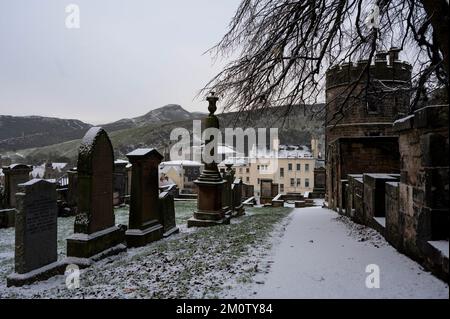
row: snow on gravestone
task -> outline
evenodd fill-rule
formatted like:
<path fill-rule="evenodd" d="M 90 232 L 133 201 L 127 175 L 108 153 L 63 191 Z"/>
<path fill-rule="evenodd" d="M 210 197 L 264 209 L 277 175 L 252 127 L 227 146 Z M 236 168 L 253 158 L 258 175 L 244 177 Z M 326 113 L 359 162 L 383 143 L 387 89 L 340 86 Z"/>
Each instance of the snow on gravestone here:
<path fill-rule="evenodd" d="M 114 158 L 112 145 L 106 132 L 100 127 L 93 127 L 86 134 L 83 139 L 79 149 L 77 167 L 77 213 L 74 226 L 74 233 L 71 237 L 67 239 L 67 257 L 90 258 L 95 256 L 99 258 L 98 254 L 107 254 L 116 253 L 125 249 L 124 243 L 124 232 L 115 225 L 115 220 L 113 206 L 113 184 Z"/>
<path fill-rule="evenodd" d="M 55 183 L 46 180 L 38 179 L 34 179 L 28 182 L 18 185 L 20 192 L 16 193 L 17 207 L 17 212 L 15 228 L 15 273 L 7 277 L 7 286 L 13 285 L 18 286 L 49 277 L 60 269 L 61 265 L 57 264 L 57 196 Z"/>

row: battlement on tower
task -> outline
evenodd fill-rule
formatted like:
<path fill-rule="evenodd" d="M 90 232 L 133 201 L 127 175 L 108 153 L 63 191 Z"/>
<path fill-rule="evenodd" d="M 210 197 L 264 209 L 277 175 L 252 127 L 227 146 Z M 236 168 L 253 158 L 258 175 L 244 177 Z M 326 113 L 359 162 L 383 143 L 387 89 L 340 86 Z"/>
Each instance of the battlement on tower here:
<path fill-rule="evenodd" d="M 392 82 L 403 82 L 408 83 L 411 79 L 412 66 L 407 62 L 398 60 L 398 53 L 400 50 L 396 48 L 392 48 L 387 52 L 383 51 L 377 53 L 374 60 L 369 67 L 370 76 L 374 79 Z M 368 60 L 361 60 L 355 63 L 348 62 L 333 66 L 326 71 L 326 88 L 329 89 L 336 86 L 345 85 L 357 81 L 363 71 L 369 62 Z M 363 76 L 362 82 L 367 78 Z"/>

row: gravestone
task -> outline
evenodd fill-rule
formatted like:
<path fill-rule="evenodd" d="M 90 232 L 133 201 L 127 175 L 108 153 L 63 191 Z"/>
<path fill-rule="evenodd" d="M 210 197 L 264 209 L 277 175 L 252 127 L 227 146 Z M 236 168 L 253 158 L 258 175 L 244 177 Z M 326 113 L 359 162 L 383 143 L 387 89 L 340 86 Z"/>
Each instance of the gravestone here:
<path fill-rule="evenodd" d="M 163 157 L 157 150 L 151 148 L 147 149 L 137 149 L 126 155 L 132 165 L 131 193 L 130 200 L 129 228 L 126 232 L 126 240 L 129 247 L 134 247 L 143 246 L 150 242 L 161 239 L 164 231 L 160 221 L 159 206 L 159 165 Z"/>
<path fill-rule="evenodd" d="M 55 183 L 46 180 L 38 179 L 34 179 L 26 183 L 19 185 L 20 192 L 16 194 L 17 204 L 17 211 L 15 233 L 15 272 L 7 277 L 7 286 L 20 286 L 40 280 L 44 280 L 49 278 L 64 271 L 64 265 L 57 262 L 57 201 L 56 187 Z"/>
<path fill-rule="evenodd" d="M 233 194 L 233 207 L 234 211 L 232 216 L 235 217 L 241 216 L 245 214 L 244 209 L 244 207 L 242 201 L 242 179 L 239 178 L 234 180 L 233 185 L 233 190 L 232 188 Z"/>
<path fill-rule="evenodd" d="M 15 211 L 16 204 L 15 193 L 16 195 L 18 184 L 27 182 L 30 178 L 29 177 L 32 170 L 31 166 L 20 164 L 14 164 L 12 165 L 3 167 L 2 170 L 4 174 L 4 192 L 2 200 L 0 204 L 0 228 L 14 227 L 15 221 L 16 209 Z"/>
<path fill-rule="evenodd" d="M 234 172 L 232 168 L 232 164 L 226 164 L 226 170 L 223 174 L 223 178 L 225 182 L 222 189 L 222 203 L 223 207 L 226 212 L 226 214 L 232 214 L 233 210 L 234 210 L 233 203 L 233 193 L 232 186 L 234 179 Z"/>
<path fill-rule="evenodd" d="M 230 223 L 230 218 L 223 209 L 222 196 L 222 187 L 225 182 L 219 172 L 215 158 L 210 162 L 205 162 L 203 155 L 201 160 L 204 164 L 204 168 L 198 179 L 194 181 L 198 188 L 198 194 L 197 209 L 193 216 L 187 222 L 187 227 L 205 227 Z M 217 109 L 216 103 L 218 99 L 212 91 L 212 95 L 207 97 L 209 114 L 202 123 L 205 130 L 210 128 L 213 129 L 219 129 L 219 121 L 216 115 L 214 114 Z M 210 148 L 210 154 L 213 159 L 218 146 L 218 141 L 210 137 L 205 142 L 205 149 Z"/>
<path fill-rule="evenodd" d="M 160 216 L 159 220 L 160 220 L 163 226 L 163 237 L 167 237 L 175 233 L 179 232 L 179 228 L 176 226 L 175 213 L 174 198 L 170 191 L 165 191 L 160 193 L 159 198 L 159 210 Z"/>
<path fill-rule="evenodd" d="M 129 164 L 128 161 L 120 160 L 118 160 L 114 162 L 114 193 L 117 194 L 117 199 L 114 203 L 114 205 L 118 205 L 123 204 L 125 199 L 127 186 L 127 178 L 128 176 L 126 166 Z"/>
<path fill-rule="evenodd" d="M 78 168 L 74 167 L 67 172 L 68 178 L 68 185 L 67 204 L 68 206 L 72 215 L 76 215 L 77 211 L 77 207 L 78 185 L 78 178 L 77 169 Z"/>
<path fill-rule="evenodd" d="M 3 206 L 6 208 L 16 208 L 15 196 L 17 189 L 18 185 L 27 182 L 30 178 L 30 172 L 33 170 L 30 166 L 22 164 L 14 164 L 9 166 L 3 167 L 3 172 L 5 176 L 5 191 L 4 202 Z"/>
<path fill-rule="evenodd" d="M 260 198 L 261 204 L 263 204 L 270 203 L 272 200 L 274 196 L 271 195 L 273 195 L 272 188 L 272 179 L 260 179 Z"/>
<path fill-rule="evenodd" d="M 74 234 L 67 239 L 67 257 L 78 257 L 77 263 L 87 264 L 112 254 L 118 253 L 126 249 L 123 230 L 115 225 L 115 219 L 113 207 L 113 182 L 114 158 L 112 145 L 106 132 L 101 127 L 93 127 L 87 132 L 82 141 L 79 149 L 77 167 L 77 181 L 78 185 L 77 206 L 77 212 L 74 225 Z"/>

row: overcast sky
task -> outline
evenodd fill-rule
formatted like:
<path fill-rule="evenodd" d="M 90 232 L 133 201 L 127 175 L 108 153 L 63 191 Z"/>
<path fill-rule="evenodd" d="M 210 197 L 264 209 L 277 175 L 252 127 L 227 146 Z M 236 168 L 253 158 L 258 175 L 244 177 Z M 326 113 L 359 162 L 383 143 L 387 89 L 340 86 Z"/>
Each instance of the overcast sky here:
<path fill-rule="evenodd" d="M 56 0 L 0 0 L 0 114 L 15 115 L 38 115 L 77 119 L 96 124 L 141 115 L 152 109 L 171 103 L 179 104 L 189 111 L 207 111 L 206 103 L 194 97 L 203 86 L 220 68 L 222 63 L 213 64 L 211 56 L 202 54 L 220 40 L 241 0 L 74 0 L 70 1 Z M 72 3 L 77 4 L 80 10 L 80 29 L 66 29 L 66 6 Z"/>

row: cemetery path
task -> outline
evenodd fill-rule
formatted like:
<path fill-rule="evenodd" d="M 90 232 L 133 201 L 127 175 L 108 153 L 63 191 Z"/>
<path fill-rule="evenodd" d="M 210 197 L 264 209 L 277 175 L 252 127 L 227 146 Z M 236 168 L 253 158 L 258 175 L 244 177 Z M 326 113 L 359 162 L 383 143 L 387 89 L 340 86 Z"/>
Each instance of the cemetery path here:
<path fill-rule="evenodd" d="M 424 270 L 420 265 L 398 252 L 384 240 L 378 232 L 361 225 L 355 224 L 347 218 L 339 215 L 330 210 L 318 207 L 295 209 L 292 213 L 292 219 L 285 232 L 279 244 L 274 247 L 272 255 L 268 261 L 272 266 L 268 274 L 262 274 L 263 278 L 256 278 L 256 283 L 253 287 L 253 297 L 258 298 L 443 298 L 447 299 L 449 294 L 448 285 Z M 380 288 L 374 288 L 370 289 L 366 287 L 366 278 L 371 274 L 365 270 L 370 263 L 379 266 L 380 280 Z"/>

